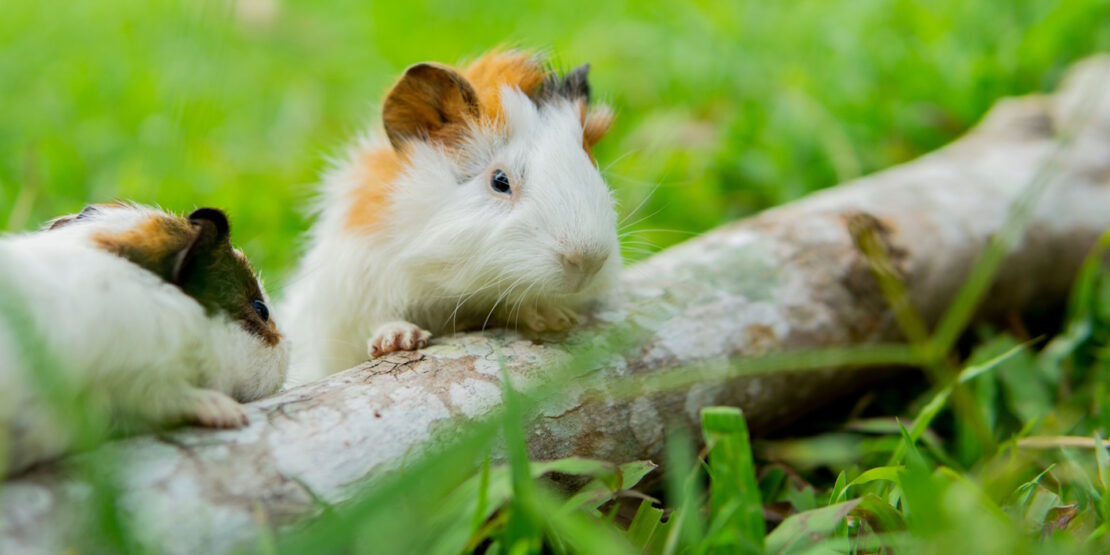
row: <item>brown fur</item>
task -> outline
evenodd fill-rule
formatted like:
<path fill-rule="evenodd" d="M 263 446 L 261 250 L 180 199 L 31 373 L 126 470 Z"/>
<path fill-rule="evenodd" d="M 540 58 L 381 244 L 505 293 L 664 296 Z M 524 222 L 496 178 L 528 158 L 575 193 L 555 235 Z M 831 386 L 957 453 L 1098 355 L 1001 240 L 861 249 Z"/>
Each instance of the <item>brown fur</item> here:
<path fill-rule="evenodd" d="M 185 219 L 168 216 L 152 216 L 134 228 L 118 233 L 101 233 L 93 236 L 93 240 L 100 248 L 118 255 L 156 274 L 167 282 L 172 280 L 177 255 L 189 247 L 196 237 L 196 230 Z"/>
<path fill-rule="evenodd" d="M 282 339 L 272 319 L 264 321 L 256 314 L 252 304 L 255 299 L 262 299 L 262 292 L 254 273 L 244 256 L 232 247 L 226 230 L 211 221 L 199 217 L 190 219 L 166 215 L 153 215 L 134 228 L 118 233 L 101 233 L 93 236 L 93 241 L 98 247 L 128 260 L 157 275 L 165 281 L 174 284 L 204 307 L 209 314 L 220 312 L 237 321 L 246 329 L 263 339 L 268 345 L 275 345 Z"/>
<path fill-rule="evenodd" d="M 610 107 L 604 104 L 600 104 L 586 113 L 583 124 L 584 132 L 584 146 L 588 152 L 597 144 L 610 129 L 615 119 L 615 115 Z"/>
<path fill-rule="evenodd" d="M 590 109 L 586 101 L 581 99 L 578 104 L 580 122 L 583 128 L 583 147 L 592 162 L 596 162 L 592 150 L 593 148 L 609 130 L 615 117 L 608 105 L 602 104 Z"/>
<path fill-rule="evenodd" d="M 422 63 L 410 67 L 388 95 L 383 105 L 383 123 L 388 137 L 395 148 L 401 148 L 404 141 L 414 139 L 435 141 L 446 144 L 454 144 L 465 136 L 468 126 L 479 114 L 478 100 L 475 91 L 467 81 L 452 68 L 438 64 Z"/>

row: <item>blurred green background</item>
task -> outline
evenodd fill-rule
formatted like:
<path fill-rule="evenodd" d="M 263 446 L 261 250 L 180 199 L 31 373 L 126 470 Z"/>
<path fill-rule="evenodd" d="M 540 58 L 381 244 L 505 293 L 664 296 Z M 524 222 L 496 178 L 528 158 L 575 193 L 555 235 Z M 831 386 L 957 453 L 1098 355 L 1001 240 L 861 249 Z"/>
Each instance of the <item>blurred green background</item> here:
<path fill-rule="evenodd" d="M 646 231 L 627 246 L 632 259 L 725 221 L 908 159 L 944 144 L 974 123 L 997 97 L 1049 89 L 1069 62 L 1110 45 L 1110 2 L 1103 0 L 1005 0 L 977 1 L 849 0 L 660 2 L 597 0 L 554 3 L 429 0 L 394 2 L 235 0 L 53 2 L 10 0 L 0 3 L 0 229 L 29 229 L 86 203 L 125 198 L 183 211 L 198 205 L 217 205 L 231 211 L 237 241 L 275 285 L 296 260 L 314 183 L 330 157 L 375 119 L 381 95 L 407 65 L 421 60 L 460 61 L 501 43 L 548 49 L 563 68 L 590 61 L 595 92 L 619 109 L 618 123 L 596 153 L 630 223 Z"/>

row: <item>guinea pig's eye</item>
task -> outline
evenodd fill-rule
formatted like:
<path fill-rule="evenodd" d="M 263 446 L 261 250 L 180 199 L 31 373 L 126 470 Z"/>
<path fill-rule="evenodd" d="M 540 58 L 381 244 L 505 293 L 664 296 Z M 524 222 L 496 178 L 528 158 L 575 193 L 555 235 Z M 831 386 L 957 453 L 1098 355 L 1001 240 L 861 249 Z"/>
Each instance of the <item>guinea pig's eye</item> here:
<path fill-rule="evenodd" d="M 252 302 L 252 306 L 255 311 L 260 318 L 265 322 L 269 320 L 269 311 L 267 306 L 263 300 L 259 299 L 254 299 Z"/>
<path fill-rule="evenodd" d="M 512 191 L 509 179 L 505 172 L 497 168 L 491 175 L 490 182 L 490 188 L 497 193 L 509 195 Z"/>

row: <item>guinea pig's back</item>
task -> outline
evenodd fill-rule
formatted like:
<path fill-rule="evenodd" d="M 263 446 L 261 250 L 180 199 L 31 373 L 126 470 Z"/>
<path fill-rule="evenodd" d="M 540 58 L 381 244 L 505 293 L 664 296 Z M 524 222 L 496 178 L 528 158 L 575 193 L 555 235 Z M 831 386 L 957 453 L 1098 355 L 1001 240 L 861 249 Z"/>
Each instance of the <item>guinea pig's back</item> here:
<path fill-rule="evenodd" d="M 0 343 L 4 344 L 4 373 L 19 369 L 26 372 L 34 359 L 34 367 L 47 366 L 75 381 L 126 380 L 129 372 L 164 371 L 200 337 L 205 318 L 203 309 L 175 287 L 140 267 L 112 254 L 89 246 L 56 240 L 48 234 L 34 234 L 0 240 Z M 20 380 L 9 375 L 8 380 Z"/>

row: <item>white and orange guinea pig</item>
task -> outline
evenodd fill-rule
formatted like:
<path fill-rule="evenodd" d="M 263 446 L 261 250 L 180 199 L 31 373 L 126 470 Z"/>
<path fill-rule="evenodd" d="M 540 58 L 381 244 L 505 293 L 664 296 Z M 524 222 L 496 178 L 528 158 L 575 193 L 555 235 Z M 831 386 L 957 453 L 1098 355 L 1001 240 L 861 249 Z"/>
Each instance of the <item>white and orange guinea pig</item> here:
<path fill-rule="evenodd" d="M 517 51 L 495 51 L 460 69 L 434 63 L 411 65 L 384 99 L 381 120 L 384 134 L 372 131 L 324 178 L 308 250 L 290 284 L 282 307 L 294 347 L 290 384 L 304 383 L 392 351 L 421 349 L 432 335 L 499 325 L 538 332 L 566 330 L 614 282 L 621 266 L 614 201 L 590 152 L 612 123 L 612 111 L 604 105 L 591 106 L 586 66 L 559 75 L 538 55 Z"/>
<path fill-rule="evenodd" d="M 134 204 L 92 205 L 79 214 L 56 219 L 42 231 L 0 238 L 0 434 L 0 445 L 5 446 L 7 475 L 69 451 L 74 440 L 56 406 L 76 399 L 58 398 L 59 393 L 89 400 L 117 423 L 151 425 L 191 423 L 212 427 L 239 427 L 248 421 L 241 403 L 263 397 L 279 389 L 285 378 L 289 358 L 287 345 L 268 312 L 266 294 L 242 253 L 232 247 L 227 219 L 221 211 L 204 207 L 184 218 Z"/>

